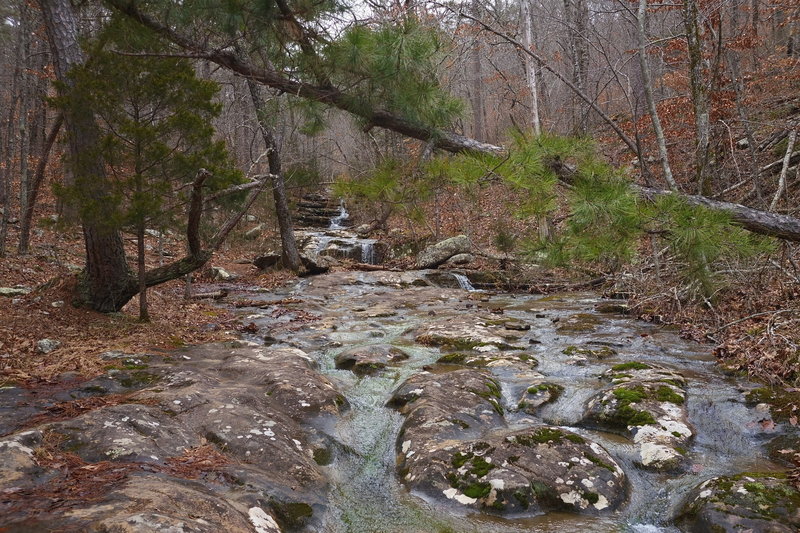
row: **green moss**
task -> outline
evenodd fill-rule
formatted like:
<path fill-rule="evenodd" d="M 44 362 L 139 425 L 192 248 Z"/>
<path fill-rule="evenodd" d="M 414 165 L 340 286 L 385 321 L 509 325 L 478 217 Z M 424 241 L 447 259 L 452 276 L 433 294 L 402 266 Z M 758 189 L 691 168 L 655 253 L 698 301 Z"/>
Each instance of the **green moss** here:
<path fill-rule="evenodd" d="M 475 454 L 471 452 L 463 453 L 457 451 L 450 461 L 454 468 L 461 468 L 464 464 L 475 456 Z"/>
<path fill-rule="evenodd" d="M 631 370 L 643 370 L 652 368 L 651 366 L 640 362 L 633 361 L 629 362 L 618 364 L 611 367 L 611 371 L 617 372 Z"/>
<path fill-rule="evenodd" d="M 441 357 L 437 360 L 438 363 L 447 364 L 465 364 L 467 357 L 464 353 L 451 353 L 445 355 Z"/>
<path fill-rule="evenodd" d="M 610 464 L 605 462 L 599 458 L 593 455 L 588 453 L 584 453 L 584 457 L 599 467 L 604 468 L 612 472 L 616 472 L 616 469 Z"/>
<path fill-rule="evenodd" d="M 462 492 L 468 497 L 478 499 L 486 497 L 489 493 L 491 489 L 491 485 L 489 483 L 481 482 L 471 484 L 464 488 Z"/>
<path fill-rule="evenodd" d="M 749 405 L 755 405 L 761 403 L 765 403 L 771 405 L 771 413 L 774 420 L 780 422 L 784 422 L 792 416 L 798 416 L 800 413 L 800 392 L 790 392 L 777 388 L 767 387 L 755 388 L 746 394 L 746 400 Z"/>
<path fill-rule="evenodd" d="M 525 435 L 519 435 L 515 436 L 516 442 L 522 445 L 532 447 L 541 444 L 546 444 L 551 443 L 555 444 L 560 443 L 565 434 L 561 430 L 553 428 L 541 428 L 533 432 Z"/>
<path fill-rule="evenodd" d="M 646 398 L 647 394 L 643 386 L 639 385 L 632 387 L 621 387 L 614 390 L 613 395 L 621 402 L 627 404 L 640 402 Z"/>
<path fill-rule="evenodd" d="M 564 435 L 565 438 L 570 441 L 577 444 L 583 444 L 585 443 L 585 439 L 579 435 L 572 433 L 568 433 Z"/>
<path fill-rule="evenodd" d="M 492 380 L 488 380 L 485 384 L 487 388 L 490 392 L 495 398 L 500 399 L 501 397 L 501 392 L 498 383 Z"/>
<path fill-rule="evenodd" d="M 564 387 L 560 385 L 552 383 L 543 383 L 533 386 L 529 387 L 527 390 L 528 394 L 535 394 L 548 392 L 550 395 L 550 402 L 557 400 L 558 398 L 564 390 Z"/>
<path fill-rule="evenodd" d="M 529 508 L 530 502 L 529 504 L 528 494 L 524 493 L 520 491 L 515 491 L 513 494 L 514 499 L 516 500 L 522 509 L 526 510 Z"/>
<path fill-rule="evenodd" d="M 589 492 L 583 492 L 583 498 L 589 502 L 590 504 L 594 504 L 598 502 L 599 500 L 599 496 L 597 493 Z"/>
<path fill-rule="evenodd" d="M 655 395 L 657 400 L 664 402 L 672 403 L 677 405 L 681 405 L 685 402 L 683 396 L 674 391 L 669 385 L 661 385 L 656 391 Z"/>
<path fill-rule="evenodd" d="M 478 478 L 481 478 L 487 475 L 489 471 L 495 468 L 496 466 L 486 461 L 483 457 L 477 456 L 472 459 L 471 464 L 472 465 L 468 472 L 474 475 Z"/>
<path fill-rule="evenodd" d="M 323 466 L 330 464 L 332 461 L 332 454 L 329 448 L 318 448 L 313 451 L 313 459 L 318 465 Z"/>
<path fill-rule="evenodd" d="M 472 452 L 468 452 L 464 454 L 460 452 L 456 452 L 452 458 L 451 461 L 452 466 L 458 469 L 462 466 L 469 460 L 475 456 Z"/>
<path fill-rule="evenodd" d="M 630 426 L 641 426 L 655 424 L 656 422 L 650 413 L 631 408 L 630 405 L 625 405 L 618 408 L 616 414 L 619 419 L 625 427 Z"/>
<path fill-rule="evenodd" d="M 313 510 L 311 506 L 305 503 L 298 502 L 286 503 L 279 503 L 274 500 L 270 502 L 271 507 L 275 513 L 275 517 L 282 526 L 287 529 L 297 529 L 301 528 L 306 524 L 313 514 Z"/>

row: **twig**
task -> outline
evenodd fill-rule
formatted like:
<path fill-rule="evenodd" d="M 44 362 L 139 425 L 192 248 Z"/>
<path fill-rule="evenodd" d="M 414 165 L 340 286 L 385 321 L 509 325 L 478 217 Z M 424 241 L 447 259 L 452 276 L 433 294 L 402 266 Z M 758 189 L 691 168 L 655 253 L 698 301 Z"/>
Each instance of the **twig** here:
<path fill-rule="evenodd" d="M 775 315 L 787 312 L 795 311 L 795 309 L 780 309 L 782 310 L 761 312 L 750 315 L 736 320 L 726 324 L 709 333 L 705 336 L 710 338 L 717 333 L 732 326 L 745 321 L 761 316 L 771 315 Z"/>

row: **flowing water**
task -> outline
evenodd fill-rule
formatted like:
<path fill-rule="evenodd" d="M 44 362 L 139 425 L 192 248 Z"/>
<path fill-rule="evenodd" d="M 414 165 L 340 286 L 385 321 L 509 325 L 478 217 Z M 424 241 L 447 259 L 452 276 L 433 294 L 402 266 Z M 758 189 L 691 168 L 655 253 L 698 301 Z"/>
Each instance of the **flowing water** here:
<path fill-rule="evenodd" d="M 293 297 L 303 301 L 297 306 L 321 318 L 301 331 L 285 332 L 286 323 L 269 316 L 279 307 L 267 306 L 248 317 L 283 343 L 298 347 L 312 355 L 349 401 L 352 408 L 326 429 L 338 444 L 334 462 L 326 467 L 332 481 L 329 510 L 323 530 L 333 532 L 417 532 L 438 531 L 491 532 L 546 531 L 678 531 L 668 524 L 687 492 L 704 480 L 717 475 L 781 469 L 766 458 L 761 447 L 769 436 L 758 422 L 764 416 L 743 404 L 743 391 L 751 387 L 718 373 L 707 347 L 684 341 L 674 332 L 619 315 L 598 314 L 594 308 L 605 301 L 593 294 L 569 294 L 544 297 L 415 286 L 425 273 L 333 273 L 309 279 L 270 295 L 270 300 Z M 439 349 L 416 345 L 409 331 L 433 319 L 481 309 L 531 324 L 531 328 L 521 340 L 540 363 L 537 370 L 566 389 L 557 402 L 543 406 L 536 417 L 513 411 L 525 384 L 501 368 L 493 370 L 502 387 L 508 425 L 514 429 L 544 422 L 565 427 L 605 446 L 626 472 L 630 485 L 629 502 L 615 514 L 601 518 L 554 513 L 519 519 L 467 514 L 448 507 L 444 509 L 405 489 L 396 476 L 396 438 L 403 418 L 385 405 L 395 388 L 441 356 Z M 646 472 L 634 465 L 638 451 L 627 438 L 577 427 L 587 400 L 604 386 L 597 376 L 611 365 L 632 360 L 660 364 L 678 370 L 687 377 L 687 409 L 696 437 L 689 452 L 691 467 L 687 473 L 677 475 Z M 345 348 L 379 343 L 396 345 L 411 354 L 409 360 L 378 375 L 361 377 L 334 367 L 334 357 Z M 611 346 L 618 353 L 604 360 L 578 360 L 562 351 L 574 345 L 594 347 Z M 592 332 L 558 332 L 557 325 L 575 314 L 591 315 L 598 323 Z"/>
<path fill-rule="evenodd" d="M 649 533 L 678 531 L 669 522 L 690 490 L 710 477 L 744 472 L 782 470 L 767 459 L 762 445 L 774 434 L 760 425 L 763 414 L 745 406 L 742 394 L 755 385 L 722 375 L 717 369 L 708 347 L 685 341 L 675 332 L 617 314 L 600 314 L 595 308 L 606 301 L 591 293 L 542 296 L 475 291 L 466 275 L 454 273 L 455 284 L 432 286 L 433 273 L 344 272 L 305 279 L 292 286 L 260 296 L 264 304 L 247 316 L 280 345 L 295 346 L 309 353 L 349 401 L 351 408 L 337 419 L 320 425 L 337 443 L 333 462 L 325 468 L 331 482 L 328 510 L 322 525 L 325 532 L 553 532 L 568 531 L 591 532 L 625 531 Z M 444 507 L 406 489 L 398 479 L 396 441 L 404 417 L 385 404 L 397 387 L 441 356 L 439 349 L 415 344 L 412 330 L 435 319 L 476 312 L 499 315 L 531 326 L 519 342 L 531 347 L 526 351 L 539 361 L 538 371 L 565 389 L 557 401 L 542 407 L 535 417 L 515 410 L 520 394 L 529 384 L 505 366 L 491 369 L 502 386 L 507 425 L 513 429 L 544 423 L 562 426 L 604 446 L 628 475 L 629 502 L 614 514 L 598 517 L 553 513 L 532 517 L 503 517 L 467 512 L 467 508 Z M 659 364 L 680 371 L 687 379 L 687 411 L 695 436 L 688 454 L 690 466 L 685 474 L 650 473 L 635 466 L 639 451 L 627 438 L 578 427 L 587 400 L 607 385 L 598 376 L 613 364 L 631 361 Z M 387 343 L 405 350 L 411 358 L 374 376 L 361 376 L 335 368 L 334 357 L 346 348 Z M 611 347 L 617 353 L 603 360 L 564 354 L 566 347 Z M 558 325 L 574 316 L 589 317 L 593 325 L 584 331 L 559 331 Z M 287 300 L 297 303 L 287 307 L 319 317 L 305 326 L 292 327 L 292 313 L 285 313 Z M 339 222 L 348 216 L 342 205 Z"/>

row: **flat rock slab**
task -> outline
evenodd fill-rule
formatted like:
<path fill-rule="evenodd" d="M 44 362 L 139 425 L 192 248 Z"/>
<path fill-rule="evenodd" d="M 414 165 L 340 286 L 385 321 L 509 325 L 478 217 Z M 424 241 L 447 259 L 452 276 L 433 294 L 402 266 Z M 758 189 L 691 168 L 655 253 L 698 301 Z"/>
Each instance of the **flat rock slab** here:
<path fill-rule="evenodd" d="M 593 514 L 612 511 L 626 499 L 626 483 L 624 473 L 604 449 L 576 434 L 555 427 L 537 426 L 515 431 L 508 430 L 503 415 L 500 388 L 490 373 L 479 369 L 463 369 L 441 374 L 417 374 L 397 389 L 390 403 L 406 416 L 397 443 L 400 476 L 407 486 L 441 502 L 466 506 L 480 511 L 504 514 L 537 513 L 554 510 Z"/>
<path fill-rule="evenodd" d="M 163 360 L 154 357 L 128 364 L 124 358 L 108 372 L 146 372 L 159 378 L 152 383 L 136 383 L 141 390 L 103 396 L 105 389 L 94 391 L 106 404 L 67 420 L 45 421 L 28 431 L 8 435 L 0 441 L 0 490 L 16 495 L 5 509 L 6 523 L 35 531 L 31 517 L 36 514 L 48 523 L 85 531 L 96 526 L 109 531 L 280 531 L 279 527 L 301 528 L 314 521 L 324 508 L 329 483 L 317 460 L 330 455 L 328 438 L 313 427 L 317 418 L 335 416 L 348 406 L 334 385 L 317 371 L 311 359 L 301 350 L 242 346 L 238 344 L 208 345 L 185 350 Z M 70 476 L 97 471 L 108 487 L 88 499 L 66 500 L 63 506 L 42 512 L 37 502 L 48 502 L 48 487 L 70 486 Z M 194 455 L 210 448 L 222 462 L 216 465 Z M 86 383 L 77 386 L 78 399 L 85 396 Z M 93 382 L 99 390 L 102 380 L 117 381 L 107 375 Z M 53 457 L 50 463 L 36 460 L 40 457 Z M 80 476 L 79 487 L 88 482 Z"/>
<path fill-rule="evenodd" d="M 731 476 L 712 478 L 697 486 L 689 496 L 676 522 L 681 525 L 682 531 L 697 532 L 717 531 L 727 533 L 737 533 L 745 531 L 776 533 L 788 533 L 800 530 L 800 491 L 790 485 L 784 476 L 766 473 L 748 473 Z"/>
<path fill-rule="evenodd" d="M 639 448 L 639 464 L 645 468 L 662 471 L 680 468 L 685 463 L 684 452 L 694 434 L 687 421 L 685 382 L 683 376 L 672 370 L 660 366 L 634 362 L 617 364 L 605 372 L 602 377 L 611 381 L 612 385 L 592 398 L 587 404 L 582 423 L 586 426 L 617 433 L 631 438 Z"/>
<path fill-rule="evenodd" d="M 413 333 L 416 342 L 430 346 L 437 346 L 459 351 L 473 350 L 477 352 L 512 349 L 522 350 L 526 348 L 520 341 L 526 332 L 520 329 L 506 329 L 503 320 L 495 320 L 477 315 L 464 314 L 435 320 L 416 329 Z"/>
<path fill-rule="evenodd" d="M 409 358 L 409 354 L 397 347 L 383 344 L 377 344 L 375 345 L 359 346 L 343 350 L 335 358 L 335 364 L 336 368 L 347 370 L 351 370 L 358 375 L 369 375 L 380 371 L 391 365 L 395 365 Z"/>

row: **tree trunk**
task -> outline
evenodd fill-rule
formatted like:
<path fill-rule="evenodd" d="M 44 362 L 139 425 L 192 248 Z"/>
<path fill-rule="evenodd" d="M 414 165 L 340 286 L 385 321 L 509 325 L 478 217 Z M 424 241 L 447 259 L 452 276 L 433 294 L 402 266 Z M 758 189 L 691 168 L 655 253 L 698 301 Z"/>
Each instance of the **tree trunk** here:
<path fill-rule="evenodd" d="M 536 68 L 537 70 L 537 66 L 533 58 L 529 55 L 525 53 L 525 67 L 527 78 L 528 87 L 531 93 L 531 126 L 536 136 L 541 135 L 541 125 L 539 113 L 538 84 Z M 523 44 L 528 50 L 532 50 L 533 42 L 532 15 L 530 3 L 533 0 L 522 0 L 522 14 L 524 29 L 524 33 Z"/>
<path fill-rule="evenodd" d="M 30 235 L 34 211 L 39 191 L 43 182 L 46 169 L 51 149 L 54 144 L 63 123 L 63 114 L 59 114 L 51 127 L 51 129 L 46 138 L 40 154 L 35 173 L 31 182 L 30 189 L 27 199 L 27 203 L 23 208 L 20 224 L 20 232 L 18 254 L 25 254 L 29 252 Z"/>
<path fill-rule="evenodd" d="M 707 88 L 704 80 L 703 73 L 702 39 L 697 0 L 684 0 L 684 23 L 688 53 L 690 86 L 695 118 L 695 170 L 698 194 L 711 195 L 711 182 L 706 170 L 709 155 L 710 135 L 710 120 Z"/>
<path fill-rule="evenodd" d="M 282 261 L 285 267 L 295 272 L 301 271 L 303 267 L 296 244 L 282 170 L 281 159 L 279 150 L 274 133 L 265 116 L 265 105 L 260 92 L 260 88 L 253 80 L 248 78 L 247 83 L 259 125 L 266 148 L 273 196 L 280 231 L 282 248 Z"/>
<path fill-rule="evenodd" d="M 136 7 L 122 0 L 108 0 L 110 5 L 178 45 L 238 74 L 249 77 L 263 85 L 347 111 L 366 120 L 371 124 L 423 141 L 430 142 L 437 148 L 452 152 L 479 153 L 493 155 L 503 155 L 506 151 L 504 147 L 481 142 L 449 131 L 440 131 L 414 123 L 384 110 L 366 111 L 345 94 L 338 91 L 314 86 L 285 78 L 277 72 L 260 69 L 231 53 L 217 49 L 208 49 L 203 45 L 139 12 Z M 800 219 L 788 216 L 765 212 L 740 205 L 698 196 L 681 194 L 680 197 L 691 203 L 727 212 L 731 215 L 733 222 L 754 233 L 800 242 Z M 644 197 L 673 193 L 650 188 L 637 187 L 638 192 Z M 484 28 L 500 36 L 524 50 L 524 46 L 505 34 L 483 23 Z M 615 131 L 637 156 L 635 143 L 617 126 Z M 557 162 L 554 169 L 563 181 L 568 182 L 567 172 L 560 171 L 566 166 L 561 162 Z M 558 71 L 546 65 L 542 58 L 529 51 L 548 71 L 558 76 Z M 614 122 L 598 108 L 598 113 L 614 128 Z M 578 91 L 567 79 L 559 78 L 573 90 Z"/>
<path fill-rule="evenodd" d="M 640 71 L 642 76 L 643 90 L 656 137 L 662 171 L 669 188 L 674 191 L 678 190 L 677 184 L 673 178 L 665 138 L 654 97 L 650 69 L 647 54 L 647 47 L 649 43 L 646 31 L 647 0 L 640 0 L 637 12 L 637 17 Z M 640 159 L 640 164 L 644 163 Z"/>
<path fill-rule="evenodd" d="M 126 298 L 135 282 L 127 264 L 122 240 L 118 231 L 106 222 L 111 219 L 109 209 L 111 202 L 102 201 L 107 195 L 107 181 L 104 165 L 97 151 L 99 132 L 93 116 L 81 95 L 69 90 L 73 84 L 68 75 L 70 69 L 83 63 L 84 58 L 78 38 L 76 18 L 70 0 L 50 0 L 40 2 L 53 57 L 57 77 L 70 101 L 63 114 L 69 145 L 70 162 L 75 174 L 76 186 L 82 188 L 82 194 L 92 199 L 97 207 L 90 212 L 85 211 L 81 214 L 86 252 L 86 264 L 79 283 L 78 303 L 102 312 L 117 311 L 127 302 Z"/>
<path fill-rule="evenodd" d="M 588 33 L 589 14 L 587 0 L 564 0 L 565 21 L 567 28 L 568 49 L 571 57 L 572 75 L 572 82 L 580 92 L 587 95 L 588 83 L 588 63 L 589 59 L 588 46 Z M 572 98 L 573 104 L 573 130 L 578 134 L 584 135 L 588 130 L 587 114 L 584 107 L 574 93 Z"/>
<path fill-rule="evenodd" d="M 474 125 L 474 138 L 482 141 L 486 139 L 485 118 L 485 113 L 483 97 L 483 87 L 481 63 L 481 53 L 479 36 L 480 34 L 480 29 L 476 27 L 475 39 L 470 51 L 471 97 Z M 480 11 L 480 2 L 477 0 L 472 0 L 471 8 L 474 15 L 478 18 Z"/>

